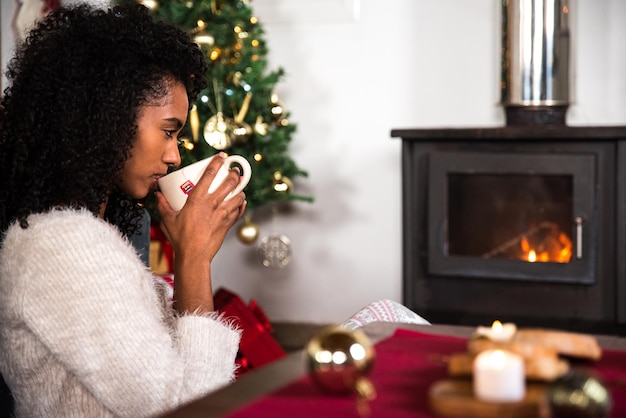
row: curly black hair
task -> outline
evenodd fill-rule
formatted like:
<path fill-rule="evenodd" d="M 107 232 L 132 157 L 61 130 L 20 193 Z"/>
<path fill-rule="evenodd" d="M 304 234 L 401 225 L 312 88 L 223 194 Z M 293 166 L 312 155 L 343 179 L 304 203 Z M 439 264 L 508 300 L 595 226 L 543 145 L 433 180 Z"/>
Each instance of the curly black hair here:
<path fill-rule="evenodd" d="M 16 51 L 7 68 L 8 87 L 4 91 L 0 112 L 0 231 L 4 231 L 15 219 L 24 228 L 28 227 L 27 218 L 30 214 L 44 212 L 56 207 L 71 207 L 84 208 L 97 215 L 102 204 L 108 200 L 105 218 L 127 235 L 134 233 L 142 208 L 118 189 L 121 170 L 130 153 L 137 131 L 136 121 L 141 107 L 165 95 L 172 77 L 184 84 L 191 104 L 199 92 L 206 87 L 207 64 L 203 53 L 187 34 L 175 26 L 153 19 L 147 8 L 139 4 L 119 6 L 104 10 L 85 4 L 57 8 L 36 25 Z"/>

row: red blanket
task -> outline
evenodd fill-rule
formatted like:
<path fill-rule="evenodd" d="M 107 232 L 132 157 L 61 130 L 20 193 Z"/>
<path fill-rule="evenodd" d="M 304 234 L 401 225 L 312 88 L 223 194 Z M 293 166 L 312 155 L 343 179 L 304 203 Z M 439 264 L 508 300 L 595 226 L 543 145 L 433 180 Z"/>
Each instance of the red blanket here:
<path fill-rule="evenodd" d="M 376 344 L 376 357 L 374 365 L 369 376 L 377 391 L 377 398 L 370 403 L 371 417 L 399 418 L 408 417 L 433 417 L 428 408 L 428 390 L 432 383 L 447 377 L 447 367 L 444 361 L 446 355 L 465 351 L 467 347 L 467 339 L 454 337 L 433 335 L 407 330 L 398 330 L 393 336 Z M 322 417 L 326 418 L 339 417 L 358 417 L 355 396 L 333 395 L 320 391 L 309 376 L 304 376 L 285 387 L 231 414 L 228 418 L 239 418 Z M 593 370 L 611 390 L 614 402 L 611 417 L 626 417 L 626 352 L 620 351 L 604 350 L 602 360 L 592 365 Z"/>

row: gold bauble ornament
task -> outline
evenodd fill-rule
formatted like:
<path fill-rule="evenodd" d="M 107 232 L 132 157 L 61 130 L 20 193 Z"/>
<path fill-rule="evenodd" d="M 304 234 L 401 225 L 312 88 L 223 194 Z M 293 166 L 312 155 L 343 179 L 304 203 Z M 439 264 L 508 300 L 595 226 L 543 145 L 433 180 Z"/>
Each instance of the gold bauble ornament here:
<path fill-rule="evenodd" d="M 146 7 L 152 12 L 156 11 L 158 9 L 159 5 L 158 1 L 156 0 L 140 0 L 139 3 Z"/>
<path fill-rule="evenodd" d="M 270 102 L 271 106 L 270 111 L 272 119 L 275 121 L 279 120 L 283 118 L 285 112 L 284 107 L 278 98 L 278 95 L 275 93 L 273 93 L 270 98 Z"/>
<path fill-rule="evenodd" d="M 222 150 L 229 148 L 232 144 L 231 137 L 232 128 L 230 119 L 225 117 L 221 112 L 219 112 L 207 120 L 204 126 L 203 134 L 206 142 L 215 149 Z"/>
<path fill-rule="evenodd" d="M 605 418 L 609 416 L 613 405 L 610 391 L 607 388 L 599 379 L 583 371 L 571 371 L 553 381 L 548 385 L 547 392 L 548 404 L 552 418 Z"/>
<path fill-rule="evenodd" d="M 254 132 L 259 135 L 263 136 L 267 135 L 268 131 L 268 124 L 263 122 L 263 117 L 260 115 L 258 115 L 255 122 L 254 127 Z"/>
<path fill-rule="evenodd" d="M 275 192 L 282 193 L 289 193 L 293 190 L 293 185 L 291 181 L 288 177 L 282 175 L 280 172 L 276 171 L 274 174 L 273 184 L 273 188 Z"/>
<path fill-rule="evenodd" d="M 270 110 L 271 114 L 271 115 L 274 120 L 280 120 L 283 116 L 285 112 L 284 109 L 283 105 L 281 103 L 277 103 L 273 105 L 272 106 Z"/>
<path fill-rule="evenodd" d="M 336 394 L 346 394 L 353 393 L 357 395 L 357 407 L 362 414 L 368 410 L 368 402 L 374 399 L 376 395 L 375 389 L 368 376 L 373 366 L 376 355 L 375 350 L 370 340 L 362 330 L 358 329 L 350 330 L 337 326 L 329 326 L 316 335 L 307 343 L 305 351 L 308 371 L 312 379 L 322 390 Z"/>
<path fill-rule="evenodd" d="M 259 235 L 259 229 L 258 225 L 253 222 L 250 217 L 246 216 L 241 224 L 237 230 L 237 236 L 239 240 L 243 243 L 248 245 L 254 243 L 257 239 Z"/>
<path fill-rule="evenodd" d="M 233 124 L 231 138 L 233 144 L 239 144 L 247 142 L 251 135 L 252 135 L 253 131 L 249 124 L 242 122 L 234 122 Z"/>

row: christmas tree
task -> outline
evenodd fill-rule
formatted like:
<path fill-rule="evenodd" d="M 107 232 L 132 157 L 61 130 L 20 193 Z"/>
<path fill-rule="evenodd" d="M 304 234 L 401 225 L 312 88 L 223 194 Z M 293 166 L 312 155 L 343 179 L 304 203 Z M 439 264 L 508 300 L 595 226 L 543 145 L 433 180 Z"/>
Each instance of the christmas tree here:
<path fill-rule="evenodd" d="M 253 176 L 245 190 L 248 202 L 248 211 L 264 207 L 276 202 L 293 200 L 312 201 L 311 197 L 294 193 L 292 179 L 307 175 L 288 154 L 288 148 L 297 126 L 289 121 L 289 114 L 275 92 L 275 88 L 285 73 L 283 68 L 268 70 L 267 54 L 269 50 L 263 37 L 264 31 L 247 0 L 117 0 L 117 4 L 138 1 L 148 7 L 155 18 L 173 23 L 191 35 L 205 53 L 209 69 L 206 75 L 209 87 L 199 95 L 190 112 L 187 124 L 182 133 L 181 150 L 182 166 L 187 165 L 221 151 L 244 156 L 251 163 Z"/>

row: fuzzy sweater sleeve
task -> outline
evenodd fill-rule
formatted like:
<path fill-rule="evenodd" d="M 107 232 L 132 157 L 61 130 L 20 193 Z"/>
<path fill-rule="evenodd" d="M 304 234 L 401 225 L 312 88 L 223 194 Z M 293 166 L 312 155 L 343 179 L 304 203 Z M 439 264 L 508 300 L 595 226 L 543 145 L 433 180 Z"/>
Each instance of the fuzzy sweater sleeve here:
<path fill-rule="evenodd" d="M 2 283 L 11 289 L 11 298 L 4 301 L 10 305 L 12 318 L 22 321 L 28 332 L 50 357 L 51 363 L 60 365 L 65 372 L 106 410 L 117 416 L 145 416 L 160 413 L 220 387 L 233 379 L 240 333 L 214 314 L 202 316 L 192 315 L 177 317 L 172 328 L 161 314 L 158 296 L 150 273 L 144 266 L 129 243 L 115 229 L 86 212 L 63 210 L 29 218 L 30 227 L 24 230 L 16 226 L 8 231 L 3 248 Z"/>

